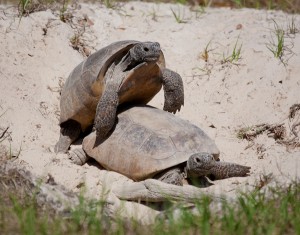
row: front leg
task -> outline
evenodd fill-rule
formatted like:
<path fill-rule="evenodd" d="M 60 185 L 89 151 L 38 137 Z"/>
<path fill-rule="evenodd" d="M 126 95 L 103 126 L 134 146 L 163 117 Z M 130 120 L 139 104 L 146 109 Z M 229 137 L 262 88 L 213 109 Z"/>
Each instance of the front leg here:
<path fill-rule="evenodd" d="M 115 123 L 116 119 L 117 107 L 119 103 L 119 98 L 114 85 L 108 84 L 103 93 L 97 106 L 95 119 L 94 123 L 94 127 L 96 131 L 96 135 L 99 142 L 103 141 L 113 127 Z"/>
<path fill-rule="evenodd" d="M 162 70 L 162 80 L 163 84 L 165 101 L 163 110 L 173 113 L 176 113 L 176 111 L 180 111 L 182 105 L 183 107 L 184 103 L 184 91 L 183 82 L 181 76 L 177 73 L 171 70 L 165 68 L 163 69 Z"/>
<path fill-rule="evenodd" d="M 122 82 L 127 75 L 127 72 L 123 72 L 126 62 L 122 61 L 117 65 L 114 63 L 112 64 L 106 73 L 105 77 L 106 85 L 102 95 L 99 101 L 96 109 L 96 113 L 94 123 L 94 128 L 96 131 L 97 138 L 97 142 L 100 143 L 105 139 L 110 131 L 113 127 L 116 121 L 117 109 L 119 103 L 119 99 L 118 92 L 122 83 Z"/>

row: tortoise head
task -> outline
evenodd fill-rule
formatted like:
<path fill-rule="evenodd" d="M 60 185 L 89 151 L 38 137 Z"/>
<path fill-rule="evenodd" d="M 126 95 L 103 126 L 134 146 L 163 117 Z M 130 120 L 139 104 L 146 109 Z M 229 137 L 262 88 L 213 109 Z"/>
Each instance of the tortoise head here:
<path fill-rule="evenodd" d="M 130 54 L 131 59 L 134 60 L 135 63 L 150 62 L 155 62 L 159 59 L 161 52 L 160 44 L 157 42 L 140 42 L 142 43 L 138 43 L 131 48 L 129 52 Z"/>
<path fill-rule="evenodd" d="M 216 162 L 216 161 L 212 154 L 206 153 L 197 153 L 190 156 L 187 162 L 187 164 L 186 168 L 188 176 L 193 176 L 191 177 L 200 176 L 204 176 L 210 174 L 213 167 L 215 166 Z"/>

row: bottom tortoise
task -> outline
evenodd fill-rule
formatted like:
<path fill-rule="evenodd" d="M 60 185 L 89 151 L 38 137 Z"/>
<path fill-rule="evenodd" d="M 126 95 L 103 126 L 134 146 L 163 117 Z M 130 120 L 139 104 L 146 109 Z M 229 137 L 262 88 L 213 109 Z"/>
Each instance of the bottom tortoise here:
<path fill-rule="evenodd" d="M 149 106 L 136 106 L 122 111 L 118 115 L 118 121 L 114 130 L 106 140 L 99 145 L 97 143 L 97 137 L 95 131 L 83 139 L 83 149 L 76 149 L 70 152 L 72 160 L 78 164 L 83 164 L 87 159 L 86 155 L 93 158 L 98 162 L 106 169 L 120 173 L 136 181 L 140 181 L 149 178 L 153 177 L 167 183 L 178 185 L 182 185 L 184 178 L 193 178 L 211 175 L 216 179 L 222 179 L 232 177 L 247 176 L 251 168 L 233 163 L 223 162 L 219 161 L 219 151 L 213 140 L 208 137 L 201 129 L 187 121 L 181 119 L 172 114 L 163 111 Z"/>

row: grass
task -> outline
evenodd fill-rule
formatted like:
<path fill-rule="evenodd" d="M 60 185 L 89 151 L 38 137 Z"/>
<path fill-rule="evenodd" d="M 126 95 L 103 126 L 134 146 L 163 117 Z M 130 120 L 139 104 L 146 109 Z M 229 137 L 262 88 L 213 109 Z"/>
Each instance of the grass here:
<path fill-rule="evenodd" d="M 269 43 L 268 45 L 267 43 L 267 48 L 273 53 L 274 57 L 279 59 L 282 60 L 284 54 L 285 44 L 284 40 L 285 35 L 285 31 L 274 21 L 274 25 L 275 29 L 274 31 L 275 37 L 275 41 L 273 37 L 272 37 Z"/>
<path fill-rule="evenodd" d="M 66 16 L 65 14 L 67 10 L 68 4 L 69 1 L 67 0 L 63 0 L 61 8 L 59 12 L 60 12 L 60 20 L 64 22 L 68 21 L 67 20 Z"/>
<path fill-rule="evenodd" d="M 223 200 L 218 207 L 212 207 L 212 198 L 205 196 L 196 202 L 193 214 L 190 209 L 183 206 L 175 205 L 177 213 L 170 209 L 151 226 L 140 226 L 137 221 L 125 222 L 117 219 L 114 223 L 103 213 L 103 209 L 104 201 L 90 201 L 80 198 L 80 203 L 71 213 L 68 217 L 62 217 L 42 208 L 38 207 L 33 198 L 25 197 L 18 192 L 1 190 L 0 195 L 0 229 L 3 234 L 163 234 L 170 234 L 174 235 L 179 234 L 248 234 L 270 234 L 274 235 L 278 234 L 300 234 L 300 183 L 294 182 L 287 187 L 277 186 L 266 189 L 264 185 L 259 184 L 254 191 L 247 193 L 242 193 L 238 196 L 236 201 Z"/>
<path fill-rule="evenodd" d="M 19 11 L 21 15 L 25 14 L 27 12 L 27 8 L 30 2 L 30 0 L 20 0 L 19 3 Z"/>
<path fill-rule="evenodd" d="M 258 9 L 277 10 L 282 10 L 291 13 L 299 13 L 300 11 L 300 1 L 298 0 L 248 0 L 232 0 L 228 1 L 221 1 L 221 3 L 225 6 L 229 6 L 237 8 L 253 8 Z M 218 1 L 216 1 L 217 3 L 218 5 Z"/>
<path fill-rule="evenodd" d="M 279 26 L 275 20 L 273 20 L 274 24 L 274 28 L 271 32 L 271 37 L 269 41 L 266 46 L 270 52 L 272 52 L 273 56 L 278 59 L 286 66 L 288 60 L 295 54 L 292 50 L 293 46 L 294 46 L 292 40 L 291 40 L 299 31 L 295 23 L 295 20 L 293 16 L 292 19 L 288 21 L 287 22 L 287 26 L 285 31 L 283 27 L 284 26 Z"/>
<path fill-rule="evenodd" d="M 295 18 L 294 16 L 288 21 L 287 30 L 287 34 L 290 35 L 295 35 L 300 32 L 299 31 L 299 30 L 295 23 Z"/>
<path fill-rule="evenodd" d="M 116 6 L 116 2 L 113 0 L 103 0 L 101 1 L 106 7 L 107 8 L 114 9 Z"/>
<path fill-rule="evenodd" d="M 206 62 L 208 62 L 209 56 L 209 52 L 210 50 L 208 48 L 211 42 L 211 39 L 207 44 L 201 55 L 201 58 Z"/>
<path fill-rule="evenodd" d="M 300 13 L 300 0 L 249 0 L 251 1 L 243 0 L 226 0 L 222 1 L 202 0 L 151 0 L 154 2 L 170 2 L 183 4 L 188 5 L 188 4 L 193 5 L 200 6 L 201 11 L 203 11 L 202 7 L 208 7 L 206 6 L 215 7 L 220 7 L 245 8 L 265 9 L 274 10 L 281 10 L 285 11 L 289 13 Z M 39 0 L 35 1 L 31 0 L 19 0 L 19 13 L 20 17 L 24 16 L 36 11 L 44 10 L 51 7 L 50 6 L 54 4 L 61 6 L 61 11 L 64 11 L 66 4 L 66 0 Z M 114 0 L 101 0 L 102 4 L 103 4 L 108 8 L 114 8 L 116 1 Z M 71 3 L 75 0 L 71 0 L 70 3 Z"/>
<path fill-rule="evenodd" d="M 198 215 L 193 215 L 187 210 L 182 209 L 181 215 L 179 219 L 175 219 L 171 214 L 167 226 L 165 221 L 161 221 L 157 228 L 157 234 L 163 230 L 165 234 L 300 234 L 300 215 L 298 211 L 300 208 L 300 193 L 299 195 L 300 186 L 297 182 L 286 188 L 276 187 L 270 189 L 268 194 L 263 190 L 256 190 L 247 194 L 241 194 L 235 203 L 230 203 L 227 201 L 222 202 L 218 211 L 214 211 L 210 209 L 211 199 L 203 197 L 196 205 Z"/>
<path fill-rule="evenodd" d="M 175 19 L 177 23 L 187 23 L 187 20 L 184 19 L 184 12 L 180 10 L 180 9 L 179 7 L 176 11 L 171 8 L 170 8 Z"/>
<path fill-rule="evenodd" d="M 232 50 L 231 54 L 229 56 L 225 56 L 224 52 L 223 54 L 223 58 L 222 63 L 226 63 L 228 62 L 233 63 L 238 62 L 241 58 L 242 42 L 240 45 L 238 41 L 239 41 L 239 37 L 238 37 Z"/>

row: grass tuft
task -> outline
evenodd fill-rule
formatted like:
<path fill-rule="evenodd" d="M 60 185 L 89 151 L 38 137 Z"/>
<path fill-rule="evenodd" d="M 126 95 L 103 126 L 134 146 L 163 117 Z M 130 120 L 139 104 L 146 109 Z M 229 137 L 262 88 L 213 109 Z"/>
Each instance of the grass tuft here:
<path fill-rule="evenodd" d="M 277 22 L 273 20 L 275 29 L 274 33 L 275 35 L 275 42 L 273 38 L 272 38 L 267 46 L 268 49 L 273 53 L 274 57 L 280 59 L 281 61 L 284 54 L 284 39 L 285 33 L 283 29 L 278 26 Z"/>
<path fill-rule="evenodd" d="M 230 55 L 229 56 L 225 56 L 224 52 L 223 54 L 223 58 L 222 63 L 226 63 L 228 62 L 233 63 L 237 62 L 241 59 L 242 43 L 240 45 L 238 41 L 239 41 L 239 37 L 238 37 L 234 46 Z"/>
<path fill-rule="evenodd" d="M 116 2 L 113 0 L 102 0 L 102 2 L 105 6 L 107 8 L 114 9 L 116 6 Z"/>
<path fill-rule="evenodd" d="M 211 39 L 207 44 L 202 53 L 200 57 L 206 62 L 208 62 L 209 56 L 209 52 L 210 50 L 208 48 L 211 42 Z"/>
<path fill-rule="evenodd" d="M 273 20 L 274 24 L 274 28 L 271 32 L 271 38 L 267 44 L 266 45 L 269 51 L 272 52 L 273 56 L 281 61 L 284 66 L 286 66 L 289 59 L 295 54 L 292 50 L 293 46 L 292 36 L 293 36 L 298 32 L 298 28 L 296 27 L 294 18 L 292 18 L 292 20 L 288 22 L 287 28 L 286 32 L 281 25 L 280 27 L 275 20 Z"/>
<path fill-rule="evenodd" d="M 184 19 L 184 12 L 182 11 L 178 8 L 177 11 L 176 11 L 171 8 L 170 8 L 175 19 L 177 23 L 187 23 L 187 20 Z"/>
<path fill-rule="evenodd" d="M 287 33 L 290 35 L 294 35 L 300 32 L 299 31 L 299 30 L 297 26 L 296 27 L 295 19 L 294 15 L 291 19 L 291 20 L 288 21 L 287 29 Z"/>

